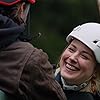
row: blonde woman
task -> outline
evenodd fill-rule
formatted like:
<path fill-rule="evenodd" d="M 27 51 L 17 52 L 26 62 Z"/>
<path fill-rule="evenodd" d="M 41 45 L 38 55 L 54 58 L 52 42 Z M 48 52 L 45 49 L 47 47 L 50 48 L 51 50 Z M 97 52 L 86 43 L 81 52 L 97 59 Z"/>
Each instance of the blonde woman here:
<path fill-rule="evenodd" d="M 68 43 L 68 46 L 66 47 L 61 55 L 59 62 L 59 68 L 57 69 L 55 73 L 56 79 L 59 82 L 63 89 L 68 99 L 69 100 L 100 100 L 100 24 L 98 23 L 91 22 L 78 26 L 75 28 L 73 30 L 67 37 L 66 39 Z"/>

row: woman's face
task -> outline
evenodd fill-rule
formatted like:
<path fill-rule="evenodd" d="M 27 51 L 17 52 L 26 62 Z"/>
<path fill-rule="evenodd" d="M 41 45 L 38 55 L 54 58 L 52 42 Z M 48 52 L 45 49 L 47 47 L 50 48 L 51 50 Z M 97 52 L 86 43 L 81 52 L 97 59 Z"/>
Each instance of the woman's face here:
<path fill-rule="evenodd" d="M 75 39 L 71 42 L 71 43 L 65 50 L 62 54 L 61 57 L 59 65 L 60 64 L 61 71 L 61 75 L 66 81 L 67 82 L 70 84 L 78 84 L 82 83 L 90 78 L 94 71 L 96 64 L 95 56 L 94 55 L 92 51 L 85 45 L 81 42 Z"/>

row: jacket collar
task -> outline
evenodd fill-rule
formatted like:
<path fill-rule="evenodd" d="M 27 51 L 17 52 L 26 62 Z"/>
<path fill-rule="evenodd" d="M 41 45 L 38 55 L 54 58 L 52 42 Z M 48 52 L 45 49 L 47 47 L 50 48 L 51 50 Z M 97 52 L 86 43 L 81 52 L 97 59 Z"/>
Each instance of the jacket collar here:
<path fill-rule="evenodd" d="M 88 85 L 88 83 L 83 83 L 79 85 L 70 85 L 66 83 L 65 82 L 63 78 L 61 77 L 60 72 L 61 71 L 59 71 L 56 76 L 55 79 L 60 83 L 61 87 L 65 90 L 69 90 L 78 91 L 82 89 Z"/>

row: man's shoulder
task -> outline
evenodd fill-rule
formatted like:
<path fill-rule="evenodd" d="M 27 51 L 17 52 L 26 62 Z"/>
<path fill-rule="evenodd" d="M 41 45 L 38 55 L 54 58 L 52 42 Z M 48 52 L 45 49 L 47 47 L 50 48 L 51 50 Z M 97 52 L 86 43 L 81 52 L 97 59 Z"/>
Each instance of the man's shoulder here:
<path fill-rule="evenodd" d="M 27 42 L 18 41 L 12 44 L 13 47 L 14 45 L 20 47 L 26 47 L 29 48 L 27 47 L 33 48 L 33 45 L 31 43 Z"/>
<path fill-rule="evenodd" d="M 34 48 L 32 44 L 28 42 L 17 41 L 13 43 L 6 48 L 8 51 L 9 49 L 12 50 L 10 49 L 14 50 L 23 49 L 24 50 L 29 49 L 30 50 Z"/>

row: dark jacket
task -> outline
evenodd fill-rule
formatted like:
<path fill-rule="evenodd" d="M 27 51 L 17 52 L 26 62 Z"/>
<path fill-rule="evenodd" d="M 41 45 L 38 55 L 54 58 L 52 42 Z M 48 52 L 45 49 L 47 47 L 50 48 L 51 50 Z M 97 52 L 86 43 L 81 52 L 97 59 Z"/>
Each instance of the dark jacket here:
<path fill-rule="evenodd" d="M 29 43 L 27 42 L 23 42 L 18 39 L 18 38 L 22 31 L 23 33 L 23 26 L 19 27 L 18 28 L 16 23 L 15 25 L 13 21 L 1 16 L 2 18 L 1 24 L 3 28 L 0 30 L 3 31 L 3 29 L 5 33 L 3 34 L 1 31 L 0 34 L 2 37 L 2 34 L 4 39 L 1 38 L 0 42 L 2 46 L 1 45 L 0 58 L 0 89 L 6 93 L 14 96 L 14 99 L 21 100 L 66 100 L 66 96 L 64 95 L 63 91 L 58 83 L 54 80 L 53 69 L 50 63 L 49 63 L 47 54 L 45 53 L 41 50 L 34 47 Z M 6 43 L 6 39 L 8 40 Z M 3 19 L 5 18 L 6 20 Z M 5 31 L 8 30 L 10 31 Z M 3 26 L 2 24 L 3 22 Z M 10 37 L 11 35 L 11 39 Z M 13 35 L 13 39 L 12 37 Z M 13 27 L 14 26 L 16 27 Z M 12 29 L 13 28 L 15 29 Z M 18 32 L 20 33 L 17 33 Z M 4 35 L 5 34 L 5 37 Z"/>
<path fill-rule="evenodd" d="M 65 90 L 63 89 L 63 90 L 67 98 L 67 100 L 100 100 L 100 95 L 98 93 L 94 95 L 94 94 L 87 92 L 83 92 L 70 90 Z M 60 84 L 62 88 L 63 88 L 63 85 L 62 84 L 60 72 L 56 75 L 55 79 L 60 83 Z"/>

